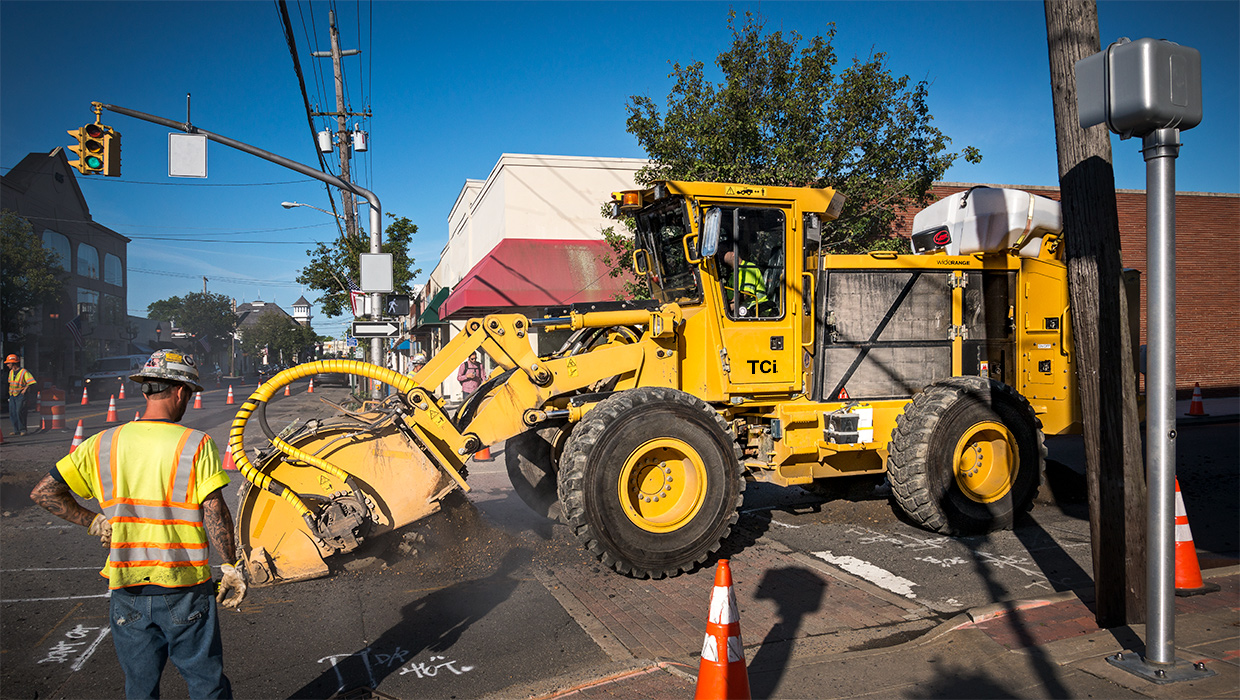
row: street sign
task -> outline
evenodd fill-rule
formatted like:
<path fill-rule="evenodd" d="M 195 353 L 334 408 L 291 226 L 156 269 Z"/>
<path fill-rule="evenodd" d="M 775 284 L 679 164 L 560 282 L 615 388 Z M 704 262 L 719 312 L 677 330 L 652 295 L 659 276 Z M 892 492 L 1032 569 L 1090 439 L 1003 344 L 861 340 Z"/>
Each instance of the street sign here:
<path fill-rule="evenodd" d="M 399 324 L 393 321 L 388 321 L 380 320 L 378 321 L 354 321 L 352 327 L 352 335 L 356 338 L 389 338 L 398 336 L 400 328 Z"/>
<path fill-rule="evenodd" d="M 357 338 L 353 337 L 347 337 L 346 340 L 346 347 L 358 347 L 358 342 Z"/>

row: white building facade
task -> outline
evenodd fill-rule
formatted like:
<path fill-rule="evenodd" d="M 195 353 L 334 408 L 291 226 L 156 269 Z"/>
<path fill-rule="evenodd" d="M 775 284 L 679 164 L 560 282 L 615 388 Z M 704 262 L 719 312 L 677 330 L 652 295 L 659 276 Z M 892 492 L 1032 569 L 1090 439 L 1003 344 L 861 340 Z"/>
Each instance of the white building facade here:
<path fill-rule="evenodd" d="M 422 324 L 415 329 L 413 348 L 432 354 L 463 328 L 464 320 L 500 311 L 533 314 L 544 307 L 613 300 L 622 292 L 624 278 L 611 278 L 602 257 L 612 254 L 601 232 L 617 223 L 602 214 L 612 192 L 636 187 L 633 177 L 648 162 L 643 159 L 513 154 L 503 154 L 485 180 L 467 179 L 448 216 L 449 235 L 437 265 L 415 300 L 416 319 Z M 459 397 L 460 390 L 453 377 L 440 388 L 448 397 Z"/>

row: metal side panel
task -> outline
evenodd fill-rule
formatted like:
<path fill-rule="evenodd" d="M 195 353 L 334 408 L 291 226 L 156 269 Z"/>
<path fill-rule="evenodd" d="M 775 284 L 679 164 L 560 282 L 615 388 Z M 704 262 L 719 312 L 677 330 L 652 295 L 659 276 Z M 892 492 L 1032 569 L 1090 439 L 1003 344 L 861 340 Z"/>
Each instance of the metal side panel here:
<path fill-rule="evenodd" d="M 951 324 L 951 290 L 948 284 L 949 272 L 875 269 L 871 270 L 837 270 L 826 273 L 828 343 L 883 342 L 918 340 L 946 340 Z"/>
<path fill-rule="evenodd" d="M 838 398 L 838 392 L 834 391 L 849 370 L 857 365 L 842 387 L 849 399 L 892 399 L 907 398 L 929 385 L 951 376 L 951 345 L 946 341 L 939 345 L 887 346 L 869 348 L 857 364 L 857 358 L 862 355 L 864 349 L 853 346 L 828 346 L 824 348 L 824 379 L 829 401 Z"/>

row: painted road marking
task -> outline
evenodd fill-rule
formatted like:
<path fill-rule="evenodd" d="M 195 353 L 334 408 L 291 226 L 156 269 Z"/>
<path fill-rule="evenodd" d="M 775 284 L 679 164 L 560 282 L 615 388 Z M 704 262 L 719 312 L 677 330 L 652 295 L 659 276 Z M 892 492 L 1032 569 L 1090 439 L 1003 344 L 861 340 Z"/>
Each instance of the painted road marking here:
<path fill-rule="evenodd" d="M 37 602 L 62 601 L 102 598 L 110 598 L 110 592 L 104 594 L 75 596 L 20 599 L 8 599 L 0 600 L 2 604 L 18 603 Z"/>
<path fill-rule="evenodd" d="M 916 597 L 911 588 L 920 584 L 894 574 L 868 562 L 848 555 L 835 556 L 829 551 L 821 551 L 812 553 L 823 560 L 886 590 L 914 600 Z"/>

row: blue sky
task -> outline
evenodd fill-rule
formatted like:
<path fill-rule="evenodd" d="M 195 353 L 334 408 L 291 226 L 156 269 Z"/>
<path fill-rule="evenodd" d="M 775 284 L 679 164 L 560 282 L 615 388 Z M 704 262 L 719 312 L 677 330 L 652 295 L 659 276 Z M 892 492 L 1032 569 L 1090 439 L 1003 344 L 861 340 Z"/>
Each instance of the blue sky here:
<path fill-rule="evenodd" d="M 425 281 L 446 241 L 449 210 L 466 178 L 485 178 L 502 153 L 644 157 L 624 124 L 627 97 L 645 93 L 661 104 L 670 87 L 670 62 L 712 61 L 728 47 L 727 9 L 760 11 L 770 27 L 812 36 L 836 22 L 835 48 L 842 61 L 886 51 L 892 72 L 930 81 L 930 105 L 938 126 L 960 147 L 980 147 L 982 164 L 957 163 L 944 180 L 1020 185 L 1056 185 L 1057 171 L 1042 2 L 633 2 L 491 3 L 354 2 L 335 5 L 344 48 L 364 51 L 344 61 L 352 111 L 369 107 L 370 151 L 354 159 L 355 181 L 378 194 L 384 211 L 408 217 L 420 228 L 412 249 Z M 302 162 L 318 162 L 275 2 L 2 2 L 0 6 L 0 168 L 5 172 L 27 154 L 70 144 L 65 131 L 93 120 L 90 101 L 115 104 L 181 121 L 191 92 L 193 124 Z M 332 217 L 306 208 L 284 210 L 279 202 L 294 200 L 330 209 L 322 184 L 214 143 L 210 147 L 207 181 L 167 178 L 167 129 L 107 112 L 102 121 L 123 133 L 123 178 L 78 177 L 95 220 L 134 239 L 129 248 L 129 310 L 141 316 L 153 300 L 207 288 L 246 301 L 273 300 L 286 308 L 305 291 L 293 282 L 314 242 L 337 235 Z M 1200 126 L 1184 133 L 1176 180 L 1179 190 L 1240 193 L 1240 2 L 1100 2 L 1102 44 L 1123 36 L 1165 38 L 1202 51 L 1205 116 Z M 312 58 L 309 51 L 328 49 L 328 2 L 292 1 L 289 10 L 312 103 L 322 111 L 335 109 L 330 60 Z M 1118 187 L 1144 188 L 1144 170 L 1137 140 L 1112 142 Z M 349 319 L 328 319 L 316 310 L 315 328 L 338 337 Z"/>

